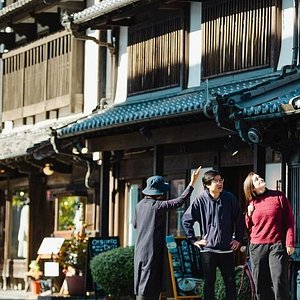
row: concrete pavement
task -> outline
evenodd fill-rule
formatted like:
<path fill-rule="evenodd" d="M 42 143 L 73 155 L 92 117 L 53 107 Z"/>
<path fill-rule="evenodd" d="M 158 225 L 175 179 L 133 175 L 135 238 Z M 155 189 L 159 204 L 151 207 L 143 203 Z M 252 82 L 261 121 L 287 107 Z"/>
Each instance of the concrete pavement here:
<path fill-rule="evenodd" d="M 30 292 L 26 292 L 25 290 L 4 290 L 0 289 L 0 299 L 2 300 L 6 299 L 4 300 L 34 300 L 38 299 L 38 295 L 34 295 L 34 294 Z"/>

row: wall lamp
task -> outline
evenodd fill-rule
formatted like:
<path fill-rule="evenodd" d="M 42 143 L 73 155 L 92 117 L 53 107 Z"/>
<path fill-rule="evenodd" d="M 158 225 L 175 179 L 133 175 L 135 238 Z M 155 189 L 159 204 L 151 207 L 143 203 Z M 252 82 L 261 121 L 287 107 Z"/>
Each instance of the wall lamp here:
<path fill-rule="evenodd" d="M 52 164 L 46 163 L 44 168 L 43 169 L 43 173 L 48 176 L 52 175 L 54 172 L 54 170 L 52 168 Z"/>
<path fill-rule="evenodd" d="M 225 150 L 226 150 L 232 155 L 230 156 L 235 156 L 239 151 L 239 149 L 237 145 L 234 141 L 232 136 L 230 135 L 229 135 L 227 140 L 225 144 L 224 145 Z"/>
<path fill-rule="evenodd" d="M 74 144 L 74 147 L 72 149 L 72 153 L 75 154 L 87 154 L 88 152 L 88 148 L 86 146 L 82 145 L 82 143 L 78 141 Z"/>
<path fill-rule="evenodd" d="M 102 165 L 102 152 L 98 151 L 99 152 L 94 152 L 93 151 L 92 156 L 93 162 L 94 160 L 97 164 L 98 165 Z"/>
<path fill-rule="evenodd" d="M 152 137 L 152 133 L 150 128 L 148 126 L 144 126 L 139 129 L 140 133 L 144 136 L 146 140 L 148 140 Z"/>

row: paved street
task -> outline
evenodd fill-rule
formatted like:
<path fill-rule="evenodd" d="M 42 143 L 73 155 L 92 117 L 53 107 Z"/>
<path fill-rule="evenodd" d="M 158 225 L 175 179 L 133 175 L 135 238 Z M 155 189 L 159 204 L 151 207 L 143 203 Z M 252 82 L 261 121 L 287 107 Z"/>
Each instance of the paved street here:
<path fill-rule="evenodd" d="M 36 295 L 34 295 L 30 292 L 25 292 L 24 290 L 18 291 L 20 290 L 6 290 L 6 291 L 1 289 L 0 292 L 0 299 L 10 300 L 14 300 L 21 299 L 26 300 L 28 299 L 33 300 L 38 299 L 38 296 Z"/>

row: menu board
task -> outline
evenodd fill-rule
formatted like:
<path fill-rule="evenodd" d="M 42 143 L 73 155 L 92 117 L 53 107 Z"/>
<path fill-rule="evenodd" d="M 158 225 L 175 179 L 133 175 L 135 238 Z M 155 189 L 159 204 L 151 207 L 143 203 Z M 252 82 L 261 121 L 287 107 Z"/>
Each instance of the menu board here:
<path fill-rule="evenodd" d="M 86 289 L 85 287 L 86 292 L 89 291 L 95 291 L 96 295 L 98 294 L 102 297 L 102 292 L 100 287 L 96 285 L 93 281 L 90 268 L 89 266 L 90 264 L 90 260 L 94 257 L 99 254 L 119 247 L 120 245 L 119 237 L 93 237 L 88 239 L 88 248 L 86 268 Z"/>
<path fill-rule="evenodd" d="M 169 262 L 171 274 L 171 278 L 174 296 L 175 299 L 194 298 L 199 298 L 202 293 L 202 288 L 203 284 L 202 275 L 203 275 L 200 257 L 200 253 L 199 249 L 191 244 L 187 239 L 182 237 L 166 236 L 166 244 L 168 251 Z"/>
<path fill-rule="evenodd" d="M 94 238 L 89 238 L 88 242 L 89 246 L 89 253 L 90 259 L 99 254 L 106 251 L 111 250 L 120 246 L 119 237 L 92 237 Z"/>

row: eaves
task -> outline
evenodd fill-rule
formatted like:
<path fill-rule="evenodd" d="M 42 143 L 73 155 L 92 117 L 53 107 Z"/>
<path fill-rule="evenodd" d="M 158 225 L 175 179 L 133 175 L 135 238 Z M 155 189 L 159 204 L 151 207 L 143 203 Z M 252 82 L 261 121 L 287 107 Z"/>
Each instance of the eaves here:
<path fill-rule="evenodd" d="M 81 135 L 97 136 L 110 134 L 121 133 L 127 130 L 136 130 L 142 126 L 149 124 L 153 126 L 167 126 L 172 122 L 188 122 L 195 119 L 211 117 L 207 115 L 207 109 L 209 109 L 211 104 L 210 99 L 217 94 L 241 93 L 262 84 L 262 83 L 274 80 L 274 74 L 263 76 L 230 82 L 223 84 L 213 85 L 208 88 L 204 85 L 199 88 L 193 90 L 189 89 L 178 93 L 174 95 L 165 95 L 161 97 L 147 99 L 147 94 L 142 101 L 134 103 L 127 101 L 123 104 L 115 105 L 103 110 L 98 111 L 77 121 L 56 130 L 56 134 L 57 138 L 68 138 Z"/>

